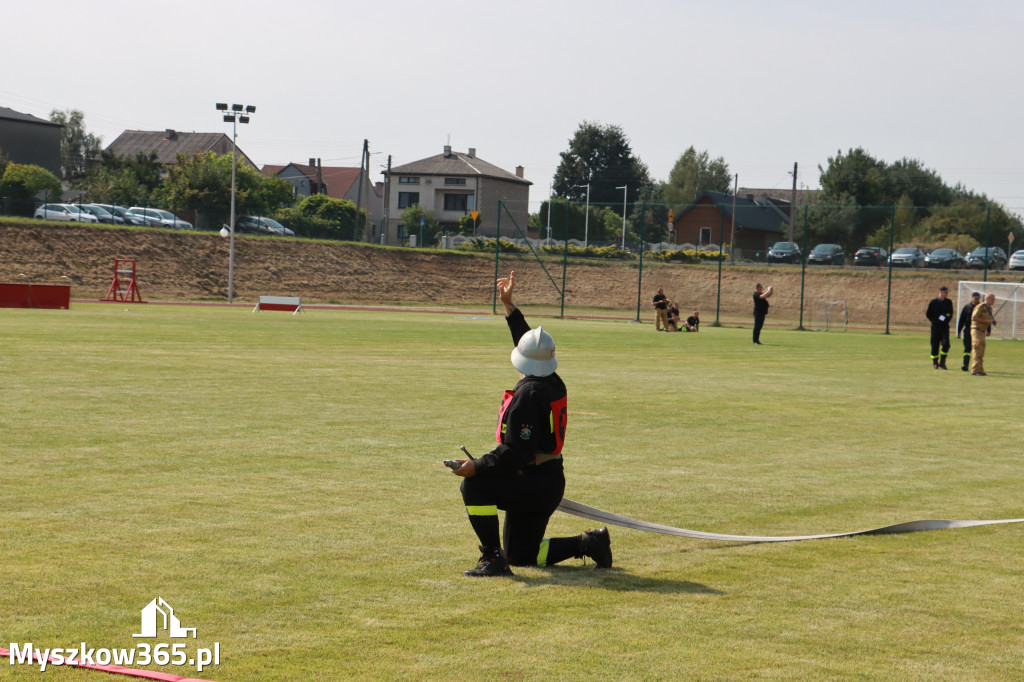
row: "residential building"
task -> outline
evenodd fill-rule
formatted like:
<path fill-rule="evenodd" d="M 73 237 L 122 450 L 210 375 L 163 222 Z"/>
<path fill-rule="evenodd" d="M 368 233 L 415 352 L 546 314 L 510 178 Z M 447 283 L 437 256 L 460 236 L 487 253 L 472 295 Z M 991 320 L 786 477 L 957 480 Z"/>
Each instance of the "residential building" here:
<path fill-rule="evenodd" d="M 285 165 L 266 165 L 260 170 L 263 175 L 269 177 L 275 176 L 288 181 L 293 185 L 295 194 L 305 196 L 321 193 L 333 198 L 348 200 L 359 205 L 363 209 L 367 209 L 370 220 L 374 227 L 373 239 L 377 242 L 379 233 L 378 229 L 383 213 L 383 185 L 380 183 L 372 184 L 368 174 L 362 171 L 362 185 L 359 181 L 362 169 L 358 167 L 338 167 L 322 166 L 318 159 L 310 158 L 307 165 L 292 163 Z"/>
<path fill-rule="evenodd" d="M 462 217 L 475 210 L 480 211 L 476 234 L 494 238 L 500 226 L 500 235 L 511 237 L 526 233 L 528 219 L 529 188 L 532 183 L 524 178 L 524 169 L 520 165 L 513 174 L 479 158 L 474 148 L 469 148 L 466 153 L 454 152 L 447 144 L 441 154 L 391 168 L 387 181 L 386 195 L 388 220 L 386 243 L 398 244 L 403 212 L 414 204 L 433 212 L 443 228 L 454 231 Z M 499 218 L 499 201 L 505 206 Z"/>
<path fill-rule="evenodd" d="M 60 149 L 61 125 L 29 114 L 21 113 L 5 107 L 0 107 L 0 149 L 10 161 L 15 163 L 37 165 L 49 171 L 59 178 L 61 174 Z"/>
<path fill-rule="evenodd" d="M 707 191 L 676 215 L 673 224 L 673 239 L 676 244 L 692 243 L 696 245 L 719 244 L 732 245 L 738 257 L 757 258 L 764 257 L 768 248 L 777 241 L 786 241 L 789 230 L 789 202 L 771 198 L 764 194 L 757 197 L 752 194 L 734 197 L 728 193 Z"/>
<path fill-rule="evenodd" d="M 232 138 L 224 133 L 187 133 L 168 129 L 164 131 L 123 131 L 106 149 L 117 157 L 133 159 L 140 152 L 147 156 L 152 152 L 156 152 L 156 162 L 166 165 L 174 165 L 178 154 L 198 152 L 213 152 L 219 155 L 230 154 L 232 149 Z M 245 164 L 254 169 L 256 165 L 236 146 L 238 164 Z"/>

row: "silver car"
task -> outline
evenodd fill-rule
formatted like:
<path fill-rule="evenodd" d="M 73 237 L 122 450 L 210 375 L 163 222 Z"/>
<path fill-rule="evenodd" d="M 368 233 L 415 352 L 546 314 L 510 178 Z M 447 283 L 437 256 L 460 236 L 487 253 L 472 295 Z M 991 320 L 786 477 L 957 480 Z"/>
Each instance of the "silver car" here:
<path fill-rule="evenodd" d="M 46 220 L 81 222 L 89 222 L 94 223 L 98 222 L 97 217 L 85 211 L 74 205 L 68 204 L 44 204 L 35 210 L 34 217 Z"/>
<path fill-rule="evenodd" d="M 1008 266 L 1010 270 L 1024 270 L 1024 249 L 1020 249 L 1013 253 L 1009 259 Z"/>
<path fill-rule="evenodd" d="M 158 220 L 161 226 L 177 229 L 183 229 L 190 230 L 194 229 L 192 224 L 179 218 L 169 211 L 155 208 L 137 207 L 130 207 L 127 212 L 131 214 L 139 215 Z"/>

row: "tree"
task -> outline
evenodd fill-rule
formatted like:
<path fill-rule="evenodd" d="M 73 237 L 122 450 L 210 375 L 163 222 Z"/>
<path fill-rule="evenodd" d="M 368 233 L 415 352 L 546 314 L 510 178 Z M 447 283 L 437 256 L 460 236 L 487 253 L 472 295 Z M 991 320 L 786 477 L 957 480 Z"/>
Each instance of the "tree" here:
<path fill-rule="evenodd" d="M 586 185 L 590 183 L 590 200 L 592 204 L 604 204 L 622 206 L 624 191 L 616 188 L 627 186 L 627 202 L 630 195 L 635 199 L 651 182 L 647 166 L 638 158 L 634 156 L 628 140 L 620 127 L 616 125 L 605 125 L 584 121 L 569 142 L 569 148 L 560 154 L 561 161 L 555 174 L 553 189 L 556 196 L 580 202 L 584 201 L 586 194 Z"/>
<path fill-rule="evenodd" d="M 669 175 L 668 181 L 662 185 L 664 202 L 676 206 L 687 206 L 706 191 L 730 192 L 732 178 L 729 168 L 722 156 L 712 160 L 707 151 L 698 152 L 691 145 L 677 160 Z"/>
<path fill-rule="evenodd" d="M 421 219 L 425 222 L 422 231 L 422 235 L 436 235 L 440 229 L 440 224 L 434 212 L 423 208 L 418 204 L 413 204 L 404 210 L 402 216 L 402 227 L 407 235 L 420 235 L 420 221 Z M 418 246 L 423 246 L 423 244 L 418 244 Z"/>
<path fill-rule="evenodd" d="M 22 215 L 31 216 L 35 206 L 35 198 L 42 193 L 42 198 L 49 202 L 59 201 L 62 193 L 60 181 L 49 171 L 37 165 L 12 163 L 8 163 L 0 180 L 0 195 L 7 197 L 9 201 L 9 210 L 16 215 Z"/>
<path fill-rule="evenodd" d="M 115 156 L 107 149 L 101 152 L 99 164 L 87 170 L 85 176 L 71 183 L 76 188 L 82 190 L 85 197 L 91 201 L 126 206 L 145 204 L 150 202 L 157 189 L 161 187 L 163 165 L 156 161 L 156 152 L 151 152 L 148 156 L 139 151 L 134 160 Z"/>
<path fill-rule="evenodd" d="M 60 148 L 61 170 L 63 176 L 68 179 L 80 177 L 98 159 L 100 154 L 101 138 L 86 132 L 84 122 L 84 114 L 77 110 L 69 110 L 64 112 L 54 109 L 50 115 L 50 121 L 62 125 L 60 140 Z"/>
<path fill-rule="evenodd" d="M 357 212 L 356 204 L 348 200 L 332 198 L 325 194 L 313 194 L 302 199 L 296 207 L 300 221 L 299 228 L 311 236 L 335 239 L 356 239 L 361 233 L 359 226 L 365 222 L 365 211 L 361 209 Z"/>

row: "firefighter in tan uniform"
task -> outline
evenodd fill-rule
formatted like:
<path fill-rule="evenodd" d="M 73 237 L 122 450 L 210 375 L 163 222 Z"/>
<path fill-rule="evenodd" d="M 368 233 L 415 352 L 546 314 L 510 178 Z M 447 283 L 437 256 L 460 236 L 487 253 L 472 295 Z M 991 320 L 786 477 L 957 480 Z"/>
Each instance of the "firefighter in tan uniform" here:
<path fill-rule="evenodd" d="M 984 369 L 983 362 L 986 346 L 986 339 L 991 333 L 991 327 L 997 324 L 991 309 L 995 302 L 995 295 L 990 293 L 986 295 L 983 303 L 976 306 L 972 315 L 971 327 L 972 343 L 972 350 L 971 373 L 975 376 L 986 376 Z"/>

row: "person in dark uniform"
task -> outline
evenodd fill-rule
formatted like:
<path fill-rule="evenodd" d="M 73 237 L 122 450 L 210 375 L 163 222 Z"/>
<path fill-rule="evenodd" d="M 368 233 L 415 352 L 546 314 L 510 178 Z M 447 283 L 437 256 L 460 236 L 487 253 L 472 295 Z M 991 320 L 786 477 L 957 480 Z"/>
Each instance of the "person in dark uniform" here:
<path fill-rule="evenodd" d="M 672 302 L 668 310 L 668 320 L 665 328 L 669 331 L 677 332 L 681 331 L 681 319 L 679 309 L 679 304 L 675 302 Z"/>
<path fill-rule="evenodd" d="M 770 285 L 766 291 L 761 284 L 757 282 L 753 296 L 754 306 L 754 316 L 753 343 L 760 346 L 760 333 L 765 321 L 765 318 L 768 312 L 769 304 L 767 300 L 773 293 L 773 287 Z"/>
<path fill-rule="evenodd" d="M 464 572 L 468 576 L 512 576 L 510 565 L 552 565 L 573 557 L 589 557 L 601 568 L 612 567 L 612 555 L 607 528 L 587 531 L 577 536 L 558 538 L 544 538 L 547 522 L 561 501 L 565 486 L 562 453 L 567 421 L 567 390 L 562 380 L 555 371 L 558 365 L 553 337 L 541 327 L 532 331 L 521 312 L 512 302 L 515 272 L 499 280 L 497 284 L 514 344 L 510 360 L 522 376 L 513 390 L 504 392 L 496 434 L 497 448 L 477 459 L 459 459 L 460 466 L 452 472 L 463 479 L 461 491 L 471 524 L 481 543 L 481 557 L 476 567 Z M 505 552 L 500 551 L 498 509 L 505 510 L 504 538 Z"/>
<path fill-rule="evenodd" d="M 685 320 L 685 328 L 687 332 L 698 332 L 700 323 L 699 314 L 699 310 L 694 310 L 692 315 Z"/>
<path fill-rule="evenodd" d="M 926 310 L 926 316 L 931 323 L 931 358 L 933 362 L 933 368 L 947 370 L 946 361 L 950 346 L 949 329 L 954 311 L 952 301 L 948 299 L 948 287 L 944 285 L 940 287 L 938 297 L 931 300 Z"/>
<path fill-rule="evenodd" d="M 957 338 L 962 338 L 964 351 L 962 371 L 967 372 L 970 364 L 972 348 L 971 320 L 974 309 L 981 301 L 981 294 L 978 292 L 973 292 L 970 300 L 963 308 L 958 319 Z"/>
<path fill-rule="evenodd" d="M 655 319 L 656 331 L 668 331 L 667 327 L 668 317 L 668 300 L 664 292 L 663 288 L 658 288 L 657 292 L 653 298 L 652 305 L 655 311 L 656 317 Z"/>

